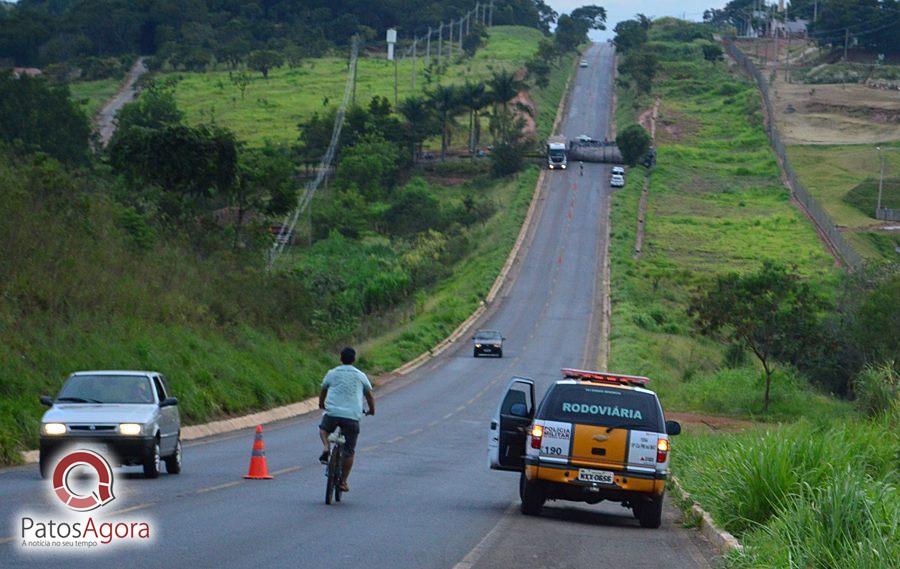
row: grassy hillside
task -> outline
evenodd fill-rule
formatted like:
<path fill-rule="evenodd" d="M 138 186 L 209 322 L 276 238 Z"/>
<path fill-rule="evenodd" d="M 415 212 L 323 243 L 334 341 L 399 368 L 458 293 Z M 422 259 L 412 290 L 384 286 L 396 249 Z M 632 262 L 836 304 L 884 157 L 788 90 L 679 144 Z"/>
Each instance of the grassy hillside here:
<path fill-rule="evenodd" d="M 388 370 L 428 349 L 465 319 L 488 291 L 514 241 L 530 200 L 538 173 L 535 167 L 499 181 L 485 176 L 486 163 L 454 163 L 414 172 L 412 178 L 393 193 L 413 188 L 435 199 L 441 212 L 454 220 L 468 203 L 487 208 L 487 218 L 441 233 L 426 232 L 406 238 L 367 234 L 352 240 L 333 235 L 309 247 L 295 247 L 285 258 L 286 269 L 266 275 L 260 246 L 232 249 L 227 233 L 214 226 L 180 228 L 154 222 L 150 215 L 122 203 L 150 202 L 151 196 L 126 196 L 122 181 L 107 175 L 104 166 L 93 171 L 69 171 L 45 157 L 8 160 L 0 147 L 0 246 L 18 254 L 0 257 L 0 464 L 19 461 L 19 451 L 36 447 L 41 412 L 38 395 L 55 393 L 66 375 L 74 370 L 111 368 L 156 369 L 169 376 L 187 424 L 289 403 L 315 394 L 323 372 L 334 363 L 335 350 L 348 341 L 362 345 L 360 365 L 372 374 Z M 378 283 L 333 268 L 350 257 L 361 260 L 354 273 L 407 280 L 398 295 L 336 322 L 323 319 L 322 305 L 346 306 L 342 299 L 378 293 Z M 571 67 L 572 55 L 553 76 L 549 88 L 531 93 L 539 103 L 555 110 Z M 320 269 L 330 292 L 323 295 L 308 267 Z M 550 130 L 551 112 L 538 116 L 538 129 Z M 414 280 L 418 270 L 434 272 L 436 280 Z M 265 230 L 255 227 L 259 240 L 265 239 Z M 339 336 L 321 333 L 341 329 Z"/>
<path fill-rule="evenodd" d="M 760 371 L 744 353 L 744 361 L 726 366 L 724 349 L 718 344 L 694 335 L 686 310 L 691 293 L 720 273 L 755 270 L 766 259 L 790 264 L 829 296 L 838 276 L 833 262 L 806 218 L 791 204 L 762 126 L 758 93 L 751 83 L 731 71 L 725 62 L 711 63 L 704 61 L 698 45 L 681 56 L 664 58 L 653 91 L 661 100 L 657 133 L 658 162 L 651 175 L 643 254 L 639 260 L 633 260 L 638 205 L 644 169 L 639 166 L 630 170 L 627 187 L 612 196 L 612 305 L 611 368 L 650 375 L 666 409 L 761 418 L 762 394 Z M 810 389 L 802 379 L 781 370 L 773 383 L 773 401 L 765 420 L 786 419 L 813 405 L 826 413 L 843 413 L 846 406 Z M 634 96 L 620 87 L 617 117 L 619 132 L 644 109 L 633 107 Z M 673 47 L 670 53 L 683 54 L 685 50 Z"/>
<path fill-rule="evenodd" d="M 258 145 L 267 140 L 277 143 L 296 141 L 297 123 L 315 113 L 339 104 L 346 80 L 347 60 L 344 56 L 309 59 L 300 67 L 293 69 L 285 67 L 271 71 L 267 80 L 261 74 L 250 71 L 251 81 L 242 100 L 239 89 L 229 80 L 229 71 L 221 70 L 204 73 L 162 73 L 160 77 L 177 79 L 176 95 L 179 107 L 185 111 L 189 122 L 207 122 L 214 119 L 216 123 L 235 131 L 239 138 L 253 145 Z M 494 69 L 517 70 L 534 53 L 543 34 L 534 28 L 511 26 L 492 27 L 485 46 L 471 59 L 454 57 L 454 62 L 440 78 L 435 77 L 432 82 L 459 83 L 486 79 Z M 379 94 L 394 102 L 394 63 L 387 61 L 383 56 L 361 57 L 358 66 L 357 98 L 364 103 Z M 398 95 L 400 100 L 427 87 L 423 57 L 418 60 L 415 91 L 412 85 L 413 60 L 409 58 L 397 63 Z"/>
<path fill-rule="evenodd" d="M 94 117 L 106 103 L 110 99 L 116 94 L 122 83 L 122 79 L 100 79 L 102 80 L 75 82 L 69 85 L 72 99 L 78 103 L 88 117 Z"/>
<path fill-rule="evenodd" d="M 864 197 L 852 192 L 864 183 L 874 189 L 877 185 L 880 169 L 879 153 L 874 145 L 797 145 L 788 147 L 788 155 L 803 184 L 822 205 L 836 224 L 847 228 L 844 232 L 856 250 L 871 261 L 887 260 L 896 262 L 899 258 L 893 248 L 900 245 L 900 236 L 895 232 L 878 231 L 875 227 L 884 223 L 874 218 L 875 200 L 874 191 L 868 191 Z M 885 151 L 885 176 L 888 182 L 883 189 L 883 207 L 900 208 L 900 188 L 896 181 L 900 176 L 900 143 L 881 145 L 889 150 Z"/>

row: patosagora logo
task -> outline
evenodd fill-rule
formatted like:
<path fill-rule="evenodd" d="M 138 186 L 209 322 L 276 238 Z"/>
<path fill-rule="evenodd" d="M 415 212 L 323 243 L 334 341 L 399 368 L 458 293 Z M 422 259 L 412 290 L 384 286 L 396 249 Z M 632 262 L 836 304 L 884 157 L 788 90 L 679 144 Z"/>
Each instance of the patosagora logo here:
<path fill-rule="evenodd" d="M 88 450 L 77 450 L 66 455 L 60 460 L 54 470 L 52 480 L 54 492 L 59 499 L 70 509 L 81 512 L 91 511 L 114 500 L 113 489 L 113 471 L 108 461 L 102 456 L 95 452 Z M 85 467 L 93 469 L 97 476 L 97 486 L 89 495 L 77 494 L 69 483 L 69 475 L 78 467 Z"/>

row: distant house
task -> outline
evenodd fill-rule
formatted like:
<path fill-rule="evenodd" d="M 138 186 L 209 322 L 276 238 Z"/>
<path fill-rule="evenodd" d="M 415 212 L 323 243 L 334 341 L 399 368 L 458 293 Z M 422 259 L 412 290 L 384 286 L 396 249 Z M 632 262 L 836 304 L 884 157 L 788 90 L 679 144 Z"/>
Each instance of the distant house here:
<path fill-rule="evenodd" d="M 797 19 L 799 20 L 777 21 L 778 20 L 772 22 L 772 35 L 778 37 L 806 38 L 807 36 L 809 20 Z"/>
<path fill-rule="evenodd" d="M 14 67 L 12 70 L 13 75 L 15 78 L 19 78 L 24 75 L 31 77 L 36 77 L 42 75 L 42 71 L 40 69 L 34 68 Z"/>

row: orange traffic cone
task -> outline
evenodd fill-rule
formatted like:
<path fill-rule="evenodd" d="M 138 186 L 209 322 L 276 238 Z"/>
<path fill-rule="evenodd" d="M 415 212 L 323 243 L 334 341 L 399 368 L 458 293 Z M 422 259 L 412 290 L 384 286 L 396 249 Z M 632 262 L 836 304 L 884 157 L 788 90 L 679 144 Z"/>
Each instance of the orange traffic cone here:
<path fill-rule="evenodd" d="M 256 429 L 251 458 L 248 474 L 243 477 L 247 479 L 271 479 L 274 477 L 269 474 L 265 454 L 265 447 L 262 435 L 263 428 L 259 424 Z"/>

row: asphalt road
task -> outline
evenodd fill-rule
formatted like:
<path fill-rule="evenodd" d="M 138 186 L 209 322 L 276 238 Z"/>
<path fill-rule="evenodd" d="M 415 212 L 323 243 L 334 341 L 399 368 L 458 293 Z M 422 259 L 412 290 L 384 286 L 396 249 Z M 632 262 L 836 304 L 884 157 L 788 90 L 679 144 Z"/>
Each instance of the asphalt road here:
<path fill-rule="evenodd" d="M 126 104 L 132 101 L 136 94 L 136 82 L 147 70 L 144 57 L 139 57 L 128 72 L 124 83 L 114 97 L 108 101 L 95 117 L 95 127 L 103 146 L 109 143 L 116 129 L 115 118 L 119 110 Z"/>
<path fill-rule="evenodd" d="M 542 518 L 523 517 L 518 511 L 517 474 L 491 471 L 486 466 L 488 424 L 510 375 L 522 375 L 536 380 L 539 398 L 564 366 L 592 366 L 596 358 L 602 314 L 601 278 L 609 191 L 607 166 L 586 163 L 582 177 L 576 164 L 569 171 L 548 173 L 548 184 L 512 280 L 487 314 L 482 327 L 501 329 L 507 338 L 504 359 L 472 358 L 470 343 L 464 342 L 410 375 L 389 384 L 380 393 L 376 417 L 364 418 L 350 492 L 339 505 L 324 506 L 324 470 L 316 461 L 321 449 L 316 432 L 317 416 L 307 416 L 267 427 L 265 434 L 268 462 L 275 480 L 244 482 L 253 434 L 249 431 L 195 442 L 186 447 L 184 473 L 145 481 L 132 468 L 117 474 L 116 501 L 106 508 L 124 511 L 120 516 L 154 521 L 155 545 L 140 549 L 119 549 L 90 557 L 94 567 L 364 567 L 368 568 L 559 567 L 659 567 L 682 568 L 708 566 L 709 552 L 693 531 L 681 528 L 670 506 L 661 530 L 641 529 L 629 511 L 613 504 L 592 506 L 550 502 Z M 87 561 L 82 554 L 52 557 L 21 554 L 15 539 L 23 511 L 47 512 L 53 499 L 34 465 L 0 471 L 0 566 L 38 565 L 81 566 Z M 605 44 L 592 47 L 586 56 L 590 67 L 579 70 L 561 131 L 570 138 L 584 133 L 601 138 L 608 133 L 614 52 Z"/>

